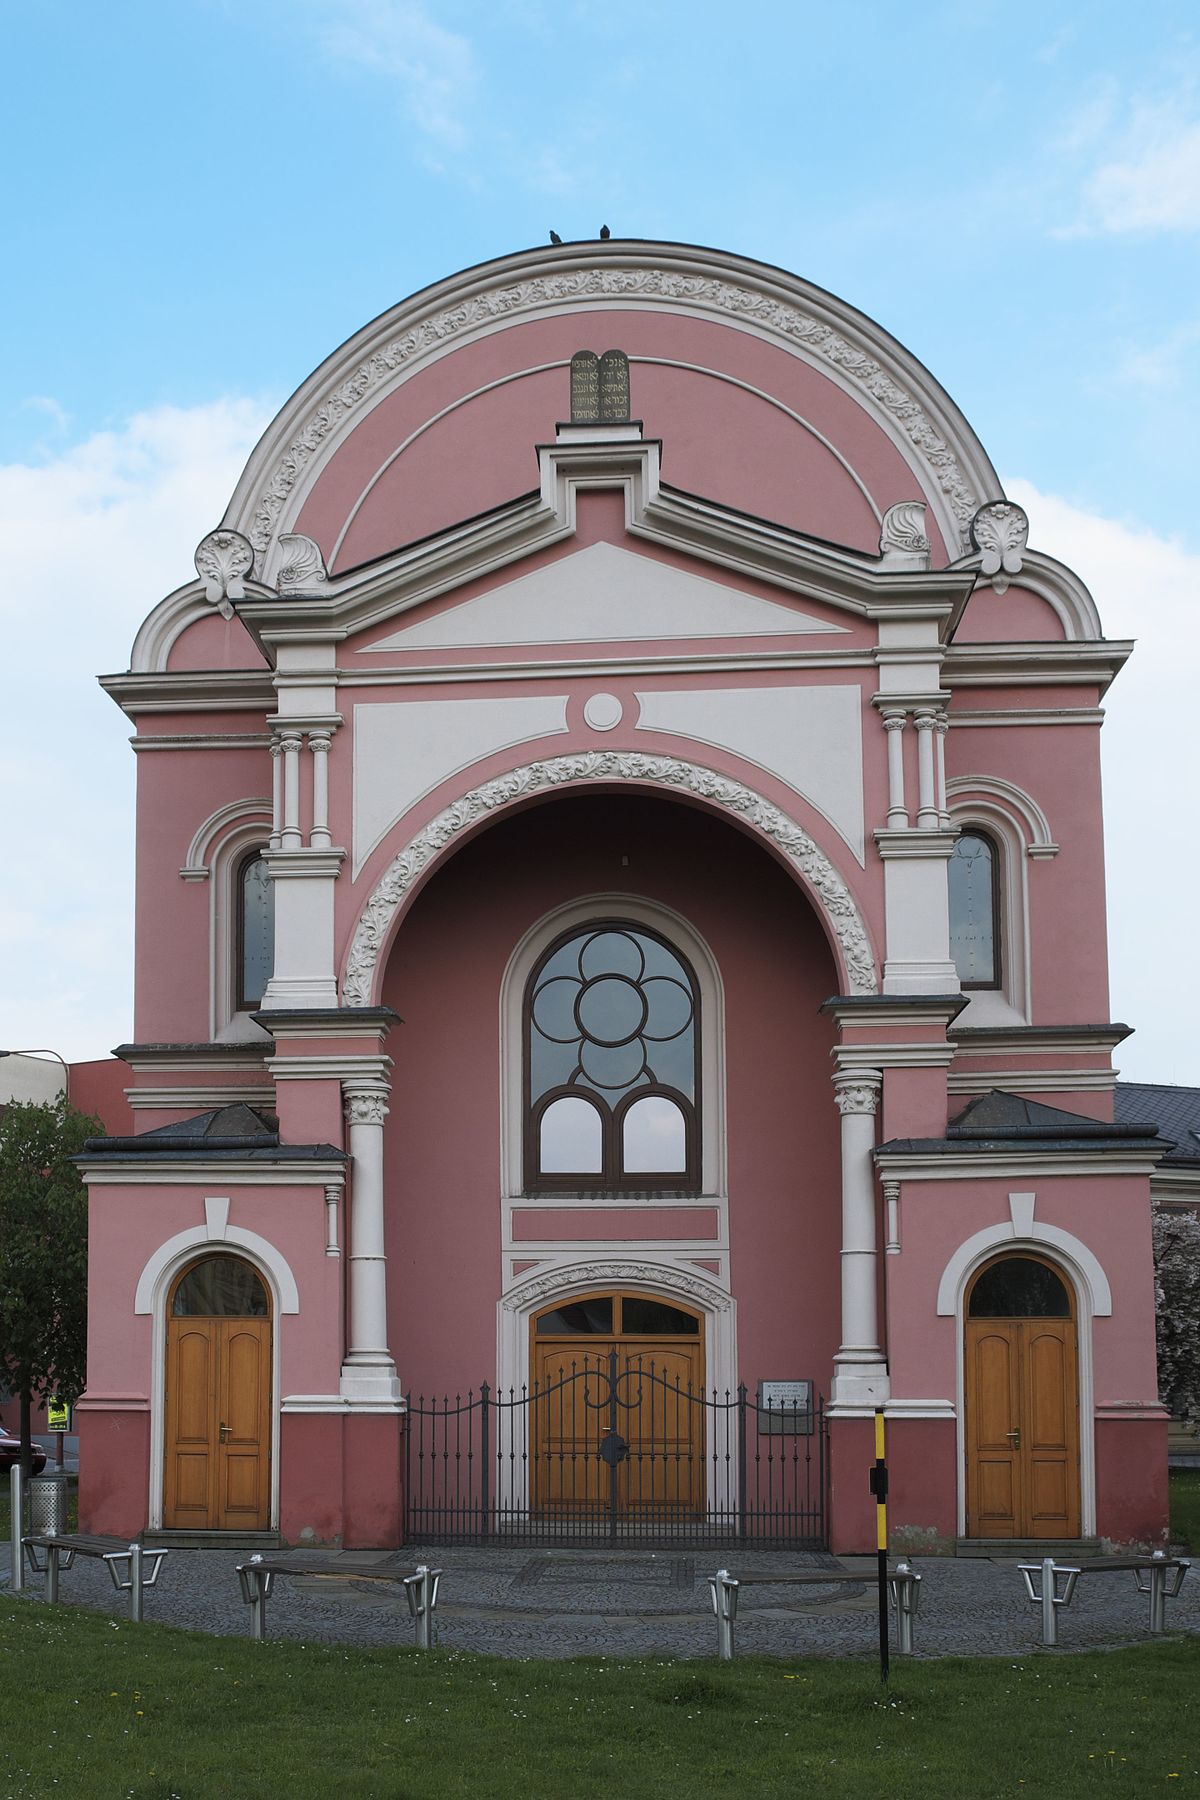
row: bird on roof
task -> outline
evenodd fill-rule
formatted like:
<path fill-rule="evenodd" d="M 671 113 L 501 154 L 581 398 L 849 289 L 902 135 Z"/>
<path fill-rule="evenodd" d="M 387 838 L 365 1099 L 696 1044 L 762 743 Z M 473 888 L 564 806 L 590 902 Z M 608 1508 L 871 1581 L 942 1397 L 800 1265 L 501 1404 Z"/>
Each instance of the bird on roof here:
<path fill-rule="evenodd" d="M 552 229 L 549 234 L 550 240 L 553 245 L 561 245 L 563 241 L 559 234 Z"/>
<path fill-rule="evenodd" d="M 599 235 L 601 240 L 608 240 L 611 235 L 609 227 L 605 224 L 601 226 Z"/>

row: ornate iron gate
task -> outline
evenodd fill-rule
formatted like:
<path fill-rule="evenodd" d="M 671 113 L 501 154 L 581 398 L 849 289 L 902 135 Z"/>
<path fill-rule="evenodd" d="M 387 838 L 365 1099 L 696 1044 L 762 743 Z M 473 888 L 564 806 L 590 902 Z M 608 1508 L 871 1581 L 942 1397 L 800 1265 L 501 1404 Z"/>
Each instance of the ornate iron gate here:
<path fill-rule="evenodd" d="M 757 1406 L 742 1384 L 735 1394 L 698 1391 L 659 1372 L 651 1358 L 622 1359 L 614 1349 L 606 1356 L 572 1362 L 552 1381 L 494 1394 L 486 1382 L 467 1395 L 410 1401 L 406 1440 L 407 1540 L 427 1544 L 554 1544 L 626 1541 L 649 1545 L 753 1543 L 756 1547 L 822 1547 L 825 1542 L 826 1462 L 824 1404 Z"/>

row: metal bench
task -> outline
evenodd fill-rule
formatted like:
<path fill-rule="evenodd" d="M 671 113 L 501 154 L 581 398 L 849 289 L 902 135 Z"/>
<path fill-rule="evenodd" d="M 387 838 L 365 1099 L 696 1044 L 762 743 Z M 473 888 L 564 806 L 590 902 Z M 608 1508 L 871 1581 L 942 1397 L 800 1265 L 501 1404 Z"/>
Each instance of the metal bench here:
<path fill-rule="evenodd" d="M 267 1558 L 255 1553 L 247 1562 L 236 1565 L 243 1600 L 250 1608 L 250 1633 L 253 1640 L 263 1641 L 266 1635 L 266 1603 L 272 1592 L 276 1578 L 286 1576 L 336 1579 L 342 1581 L 380 1581 L 403 1585 L 415 1627 L 415 1642 L 418 1649 L 431 1649 L 433 1641 L 433 1615 L 436 1608 L 442 1571 L 420 1564 L 414 1569 L 401 1569 L 390 1563 L 349 1564 L 336 1557 L 311 1558 L 300 1561 L 290 1558 Z"/>
<path fill-rule="evenodd" d="M 871 1588 L 876 1582 L 875 1572 L 812 1569 L 780 1573 L 751 1572 L 735 1577 L 725 1568 L 710 1578 L 713 1611 L 717 1619 L 718 1653 L 720 1660 L 732 1660 L 734 1652 L 734 1623 L 737 1616 L 739 1591 L 743 1586 L 757 1585 L 822 1586 L 831 1584 L 852 1583 Z M 921 1578 L 907 1562 L 900 1562 L 888 1575 L 889 1597 L 897 1618 L 897 1651 L 903 1654 L 912 1654 L 914 1645 L 914 1620 L 919 1607 Z"/>
<path fill-rule="evenodd" d="M 71 1569 L 77 1556 L 104 1561 L 117 1592 L 129 1592 L 129 1618 L 136 1623 L 142 1621 L 144 1591 L 156 1585 L 167 1549 L 145 1550 L 138 1542 L 126 1543 L 116 1537 L 86 1534 L 25 1534 L 21 1541 L 30 1569 L 46 1575 L 45 1598 L 50 1603 L 58 1602 L 60 1569 Z M 46 1553 L 44 1563 L 38 1561 L 38 1551 Z"/>
<path fill-rule="evenodd" d="M 1058 1611 L 1072 1604 L 1079 1576 L 1132 1571 L 1138 1591 L 1149 1596 L 1149 1632 L 1160 1635 L 1165 1629 L 1165 1602 L 1178 1594 L 1191 1563 L 1188 1558 L 1171 1558 L 1160 1550 L 1147 1556 L 1124 1558 L 1086 1558 L 1067 1565 L 1048 1557 L 1039 1563 L 1018 1564 L 1031 1603 L 1042 1608 L 1042 1643 L 1050 1648 L 1058 1645 Z"/>

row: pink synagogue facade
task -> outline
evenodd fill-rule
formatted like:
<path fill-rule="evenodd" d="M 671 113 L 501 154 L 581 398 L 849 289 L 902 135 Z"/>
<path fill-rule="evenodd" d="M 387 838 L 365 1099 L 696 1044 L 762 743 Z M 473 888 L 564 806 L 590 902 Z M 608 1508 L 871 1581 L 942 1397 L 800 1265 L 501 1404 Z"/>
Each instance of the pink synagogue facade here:
<path fill-rule="evenodd" d="M 1099 752 L 1102 698 L 1131 646 L 1105 640 L 1092 598 L 1072 571 L 1037 549 L 969 425 L 935 379 L 876 323 L 798 277 L 729 253 L 613 239 L 523 252 L 450 277 L 364 327 L 303 384 L 262 438 L 190 581 L 153 608 L 109 692 L 134 724 L 138 777 L 136 1009 L 130 1132 L 89 1150 L 92 1286 L 88 1389 L 78 1408 L 84 1527 L 378 1546 L 410 1541 L 746 1538 L 871 1549 L 874 1413 L 886 1414 L 895 1545 L 943 1550 L 975 1539 L 1162 1541 L 1166 1522 L 1166 1416 L 1157 1401 L 1149 1201 L 1154 1127 L 1113 1124 L 1113 1052 L 1127 1028 L 1109 1022 Z"/>

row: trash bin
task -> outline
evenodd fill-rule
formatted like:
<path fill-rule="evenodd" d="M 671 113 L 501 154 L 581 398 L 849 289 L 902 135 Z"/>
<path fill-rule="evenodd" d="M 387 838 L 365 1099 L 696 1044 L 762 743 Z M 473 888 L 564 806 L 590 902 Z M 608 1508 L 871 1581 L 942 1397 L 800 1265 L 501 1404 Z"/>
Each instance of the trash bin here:
<path fill-rule="evenodd" d="M 28 1483 L 28 1500 L 29 1532 L 34 1535 L 52 1532 L 59 1535 L 68 1531 L 68 1511 L 70 1495 L 69 1477 L 66 1473 L 56 1472 L 31 1476 Z"/>

